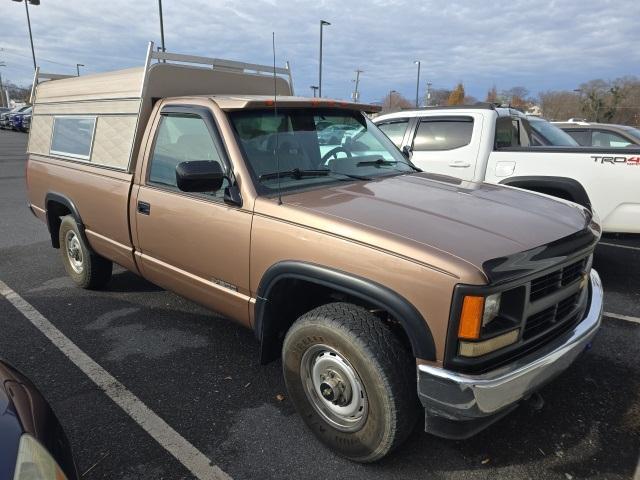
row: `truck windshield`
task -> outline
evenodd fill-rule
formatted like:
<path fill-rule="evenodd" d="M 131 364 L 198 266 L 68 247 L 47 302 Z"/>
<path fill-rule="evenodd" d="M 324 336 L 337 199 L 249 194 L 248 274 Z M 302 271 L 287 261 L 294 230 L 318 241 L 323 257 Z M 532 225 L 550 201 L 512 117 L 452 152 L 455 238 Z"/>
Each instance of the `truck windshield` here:
<path fill-rule="evenodd" d="M 406 173 L 416 170 L 382 132 L 360 112 L 317 108 L 279 108 L 276 116 L 273 109 L 238 111 L 229 114 L 243 153 L 261 193 L 269 193 L 276 190 L 279 182 L 282 191 L 319 186 L 342 181 L 370 179 L 379 176 Z"/>
<path fill-rule="evenodd" d="M 629 134 L 636 138 L 639 142 L 640 140 L 640 130 L 636 128 L 632 127 L 624 127 L 623 129 Z"/>
<path fill-rule="evenodd" d="M 534 130 L 548 141 L 551 146 L 579 146 L 579 144 L 568 134 L 554 125 L 543 119 L 535 117 L 528 117 L 531 128 Z"/>

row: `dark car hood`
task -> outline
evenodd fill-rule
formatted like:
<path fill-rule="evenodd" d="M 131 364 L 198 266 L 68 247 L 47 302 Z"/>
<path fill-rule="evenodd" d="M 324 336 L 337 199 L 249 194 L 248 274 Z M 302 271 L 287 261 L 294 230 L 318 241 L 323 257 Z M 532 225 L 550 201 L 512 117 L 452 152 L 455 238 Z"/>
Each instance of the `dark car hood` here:
<path fill-rule="evenodd" d="M 0 360 L 0 478 L 12 478 L 16 460 L 20 438 L 23 433 L 29 433 L 39 441 L 49 452 L 57 462 L 70 480 L 78 478 L 77 472 L 69 443 L 63 430 L 50 406 L 30 380 L 6 362 Z"/>
<path fill-rule="evenodd" d="M 414 247 L 418 244 L 452 255 L 473 264 L 480 270 L 486 261 L 529 250 L 575 234 L 585 229 L 591 219 L 589 212 L 577 205 L 518 189 L 482 183 L 463 182 L 455 178 L 422 173 L 383 178 L 373 181 L 345 184 L 283 196 L 283 201 L 286 205 L 314 213 L 318 216 L 334 218 L 337 222 L 336 228 L 340 234 L 340 225 L 345 226 L 345 235 L 365 243 L 384 242 L 384 238 L 393 239 L 396 246 L 399 239 Z M 384 244 L 377 244 L 377 248 L 387 248 Z M 372 238 L 371 231 L 381 234 Z"/>
<path fill-rule="evenodd" d="M 23 429 L 18 412 L 9 393 L 15 385 L 15 378 L 14 371 L 0 360 L 0 478 L 13 478 L 13 474 L 19 445 L 19 440 L 23 432 Z"/>

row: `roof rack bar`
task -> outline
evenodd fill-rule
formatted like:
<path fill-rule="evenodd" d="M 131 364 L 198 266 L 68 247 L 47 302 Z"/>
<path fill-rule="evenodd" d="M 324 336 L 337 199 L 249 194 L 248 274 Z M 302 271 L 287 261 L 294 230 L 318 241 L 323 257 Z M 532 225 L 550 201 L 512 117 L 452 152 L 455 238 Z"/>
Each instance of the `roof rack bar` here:
<path fill-rule="evenodd" d="M 478 102 L 473 104 L 448 105 L 434 106 L 429 106 L 414 108 L 416 107 L 402 108 L 401 111 L 410 110 L 430 110 L 449 109 L 453 110 L 458 109 L 483 109 L 494 110 L 497 108 L 494 104 L 486 102 Z"/>
<path fill-rule="evenodd" d="M 39 65 L 35 70 L 34 75 L 34 79 L 32 83 L 31 93 L 29 99 L 29 103 L 33 104 L 35 100 L 35 94 L 37 85 L 39 84 L 41 80 L 58 80 L 62 79 L 76 77 L 74 75 L 47 73 L 41 71 Z"/>
<path fill-rule="evenodd" d="M 294 92 L 293 79 L 290 64 L 290 63 L 287 59 L 286 64 L 286 69 L 288 73 L 289 83 L 291 94 L 292 96 L 296 94 Z"/>
<path fill-rule="evenodd" d="M 167 60 L 177 62 L 197 64 L 210 65 L 214 68 L 219 68 L 239 71 L 243 71 L 247 70 L 259 73 L 264 73 L 273 74 L 274 70 L 272 66 L 241 62 L 207 57 L 173 53 L 167 52 L 157 52 L 151 51 L 151 57 L 160 60 Z M 289 75 L 288 68 L 276 67 L 275 72 L 279 74 Z"/>

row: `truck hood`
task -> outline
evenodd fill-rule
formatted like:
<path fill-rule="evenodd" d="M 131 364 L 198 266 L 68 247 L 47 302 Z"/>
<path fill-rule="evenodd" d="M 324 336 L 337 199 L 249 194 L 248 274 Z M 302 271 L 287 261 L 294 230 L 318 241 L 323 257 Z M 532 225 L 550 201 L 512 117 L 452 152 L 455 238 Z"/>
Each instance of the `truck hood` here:
<path fill-rule="evenodd" d="M 455 178 L 425 173 L 416 173 L 317 189 L 283 196 L 283 206 L 270 212 L 291 221 L 412 258 L 457 275 L 453 259 L 471 264 L 481 273 L 485 262 L 539 247 L 583 231 L 591 220 L 591 215 L 583 208 L 577 205 L 519 189 L 482 183 L 465 182 Z"/>

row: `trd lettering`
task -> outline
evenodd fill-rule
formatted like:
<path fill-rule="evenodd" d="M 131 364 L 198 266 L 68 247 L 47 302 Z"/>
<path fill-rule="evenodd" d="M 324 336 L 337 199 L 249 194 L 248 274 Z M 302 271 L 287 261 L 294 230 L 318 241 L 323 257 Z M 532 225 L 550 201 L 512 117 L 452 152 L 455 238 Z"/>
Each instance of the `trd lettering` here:
<path fill-rule="evenodd" d="M 630 157 L 630 158 L 619 156 L 613 157 L 615 156 L 591 156 L 594 160 L 594 162 L 604 164 L 606 163 L 614 165 L 615 164 L 621 164 L 625 163 L 628 165 L 640 165 L 640 157 Z"/>

